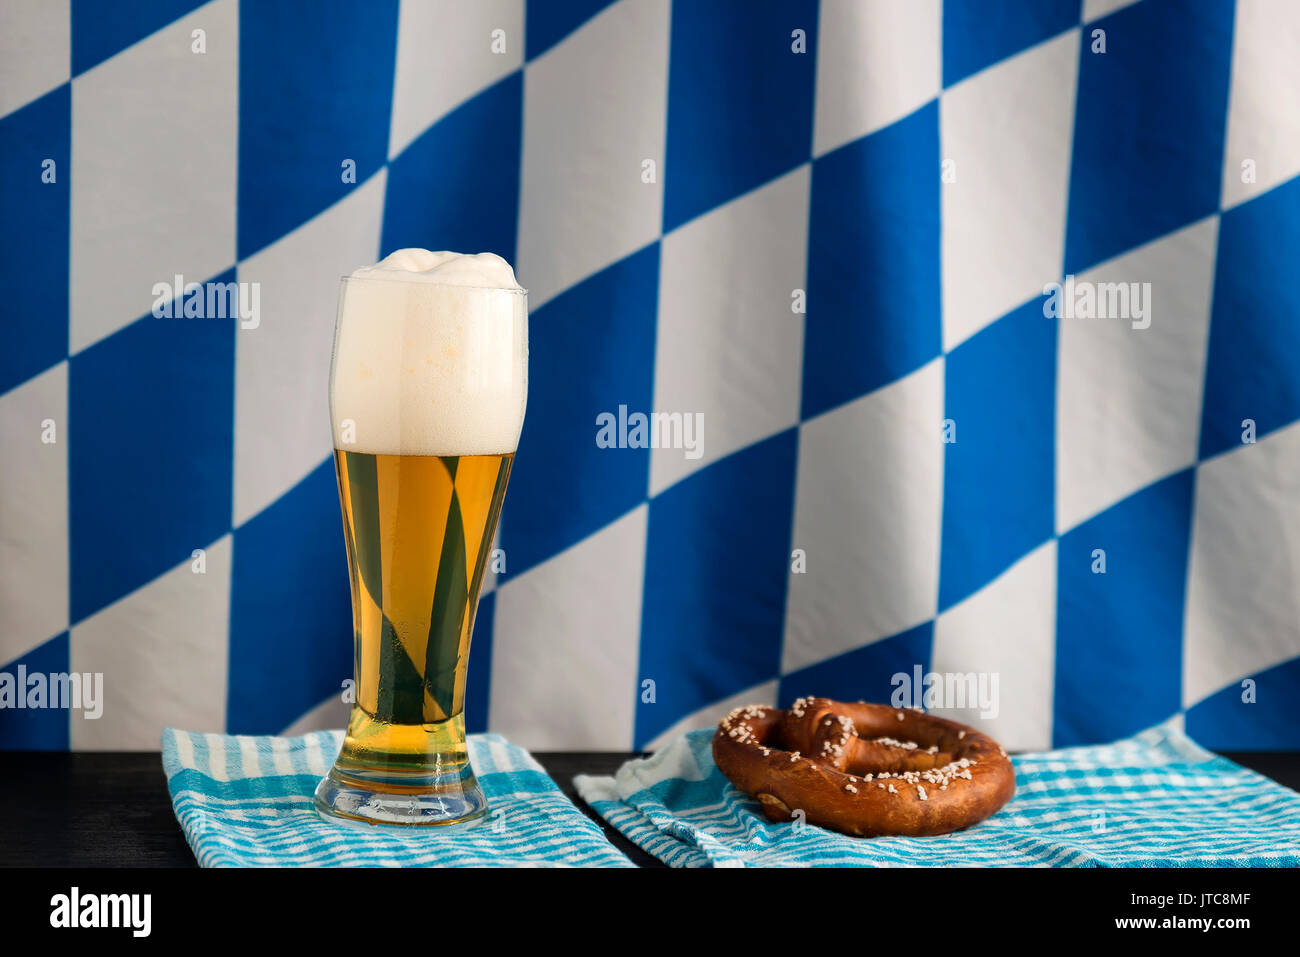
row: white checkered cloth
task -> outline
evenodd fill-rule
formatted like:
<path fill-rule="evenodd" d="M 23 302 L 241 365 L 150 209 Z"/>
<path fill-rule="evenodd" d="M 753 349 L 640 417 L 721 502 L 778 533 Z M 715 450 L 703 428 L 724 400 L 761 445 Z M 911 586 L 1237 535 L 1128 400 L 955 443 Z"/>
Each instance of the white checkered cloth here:
<path fill-rule="evenodd" d="M 1017 795 L 999 813 L 967 831 L 936 837 L 851 838 L 813 825 L 771 824 L 760 813 L 757 802 L 736 789 L 720 772 L 711 757 L 711 731 L 693 731 L 650 757 L 627 762 L 614 777 L 577 777 L 578 792 L 599 814 L 638 845 L 671 866 L 998 866 L 1115 867 L 1300 866 L 1300 794 L 1199 747 L 1171 721 L 1112 744 L 1013 756 L 1017 777 Z"/>
<path fill-rule="evenodd" d="M 295 738 L 207 734 L 168 729 L 163 734 L 163 762 L 176 815 L 200 866 L 543 866 L 633 866 L 607 840 L 598 826 L 577 809 L 529 753 L 494 734 L 469 736 L 470 761 L 489 801 L 490 816 L 477 827 L 449 829 L 425 828 L 355 827 L 324 821 L 312 807 L 313 791 L 334 760 L 343 739 L 340 731 L 318 732 Z"/>

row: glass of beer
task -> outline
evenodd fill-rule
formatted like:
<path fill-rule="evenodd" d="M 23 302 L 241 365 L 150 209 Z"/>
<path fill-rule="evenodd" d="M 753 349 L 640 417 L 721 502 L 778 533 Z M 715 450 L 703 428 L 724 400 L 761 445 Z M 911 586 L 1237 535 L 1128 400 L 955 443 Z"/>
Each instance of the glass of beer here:
<path fill-rule="evenodd" d="M 470 766 L 465 734 L 464 703 L 468 658 L 477 602 L 524 417 L 527 387 L 527 297 L 505 261 L 489 254 L 474 256 L 405 249 L 342 280 L 330 384 L 330 407 L 353 609 L 355 695 L 344 741 L 335 765 L 314 793 L 317 810 L 331 818 L 368 824 L 445 825 L 474 821 L 487 813 L 487 802 Z"/>

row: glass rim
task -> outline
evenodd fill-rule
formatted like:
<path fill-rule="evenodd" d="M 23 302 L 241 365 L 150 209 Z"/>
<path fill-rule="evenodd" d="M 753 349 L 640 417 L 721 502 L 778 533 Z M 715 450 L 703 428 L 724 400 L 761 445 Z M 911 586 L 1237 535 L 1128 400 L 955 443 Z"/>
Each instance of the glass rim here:
<path fill-rule="evenodd" d="M 356 282 L 371 283 L 395 283 L 411 285 L 424 285 L 440 287 L 446 289 L 470 290 L 482 292 L 495 292 L 515 295 L 526 296 L 528 292 L 527 288 L 517 285 L 510 287 L 492 285 L 471 285 L 431 282 L 414 278 L 400 278 L 402 274 L 397 271 L 393 271 L 397 274 L 392 277 L 341 275 L 340 279 L 343 284 Z"/>

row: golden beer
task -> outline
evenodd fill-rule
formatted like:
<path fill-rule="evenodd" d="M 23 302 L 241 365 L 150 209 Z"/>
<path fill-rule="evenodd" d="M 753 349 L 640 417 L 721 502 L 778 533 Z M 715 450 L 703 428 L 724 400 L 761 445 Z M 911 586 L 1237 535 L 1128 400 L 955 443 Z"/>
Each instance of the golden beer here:
<path fill-rule="evenodd" d="M 355 696 L 340 754 L 314 795 L 317 810 L 332 818 L 368 824 L 443 825 L 472 821 L 485 815 L 488 805 L 471 767 L 464 726 L 464 697 L 474 617 L 522 424 L 526 397 L 526 293 L 515 284 L 510 267 L 497 257 L 401 250 L 379 264 L 346 276 L 340 296 L 330 394 L 336 465 L 353 606 Z"/>
<path fill-rule="evenodd" d="M 428 456 L 379 455 L 336 450 L 335 457 L 349 561 L 354 614 L 356 701 L 338 763 L 340 769 L 420 767 L 429 752 L 464 757 L 463 711 L 466 670 L 477 600 L 514 455 Z"/>

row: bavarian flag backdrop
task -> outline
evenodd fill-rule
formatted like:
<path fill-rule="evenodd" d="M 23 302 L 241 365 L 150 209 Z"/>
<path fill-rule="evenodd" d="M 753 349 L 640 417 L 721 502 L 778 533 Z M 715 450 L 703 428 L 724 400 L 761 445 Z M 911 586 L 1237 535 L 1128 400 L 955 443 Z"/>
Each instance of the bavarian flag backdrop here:
<path fill-rule="evenodd" d="M 40 748 L 157 748 L 163 726 L 246 733 L 342 725 L 341 685 L 351 674 L 351 612 L 325 396 L 339 275 L 403 246 L 497 252 L 515 264 L 532 305 L 529 409 L 499 533 L 506 566 L 484 589 L 469 671 L 468 721 L 534 748 L 643 748 L 745 701 L 787 703 L 799 693 L 883 700 L 934 673 L 997 681 L 989 702 L 936 700 L 1016 749 L 1110 740 L 1180 714 L 1192 736 L 1215 748 L 1300 748 L 1300 4 L 1284 0 L 734 0 L 442 0 L 4 1 L 0 6 L 0 671 L 10 676 L 0 746 Z M 691 447 L 602 447 L 597 423 L 660 412 L 703 424 Z M 155 316 L 172 284 L 234 282 L 260 297 L 234 317 Z M 37 705 L 32 676 L 103 675 L 100 712 Z"/>

